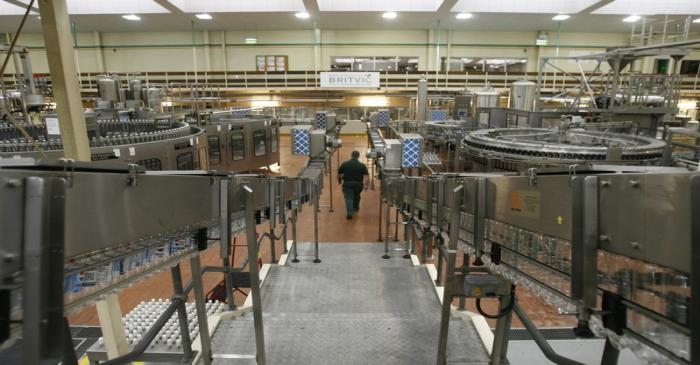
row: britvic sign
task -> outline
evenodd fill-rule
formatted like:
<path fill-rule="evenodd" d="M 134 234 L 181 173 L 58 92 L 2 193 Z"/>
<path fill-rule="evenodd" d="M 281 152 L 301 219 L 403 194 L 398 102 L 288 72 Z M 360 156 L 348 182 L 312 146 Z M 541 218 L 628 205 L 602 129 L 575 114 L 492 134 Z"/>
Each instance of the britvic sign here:
<path fill-rule="evenodd" d="M 320 72 L 321 82 L 321 88 L 379 88 L 380 84 L 380 77 L 378 72 Z"/>

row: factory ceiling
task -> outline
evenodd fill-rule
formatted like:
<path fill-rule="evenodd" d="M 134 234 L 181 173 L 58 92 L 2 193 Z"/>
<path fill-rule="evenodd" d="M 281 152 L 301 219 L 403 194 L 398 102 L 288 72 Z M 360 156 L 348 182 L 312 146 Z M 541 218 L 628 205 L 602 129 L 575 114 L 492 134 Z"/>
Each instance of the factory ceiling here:
<path fill-rule="evenodd" d="M 673 18 L 683 18 L 689 14 L 693 19 L 700 18 L 700 0 L 669 0 L 663 1 L 641 0 L 506 0 L 489 2 L 470 0 L 354 0 L 277 0 L 255 1 L 190 0 L 67 0 L 69 14 L 78 31 L 122 32 L 127 31 L 178 31 L 203 30 L 276 30 L 312 29 L 316 26 L 321 29 L 450 29 L 472 31 L 526 31 L 555 30 L 559 27 L 566 32 L 629 32 L 634 24 L 621 21 L 630 15 L 638 15 L 642 17 L 636 24 L 662 21 L 666 14 Z M 24 10 L 21 6 L 30 0 L 0 0 L 0 32 L 13 32 Z M 26 26 L 27 32 L 40 32 L 40 21 L 36 14 Z M 560 22 L 552 20 L 553 15 L 567 14 L 570 18 Z M 121 16 L 130 14 L 137 15 L 141 21 L 128 21 Z M 691 32 L 700 32 L 700 23 L 691 23 Z M 198 19 L 197 14 L 209 14 L 212 19 Z"/>

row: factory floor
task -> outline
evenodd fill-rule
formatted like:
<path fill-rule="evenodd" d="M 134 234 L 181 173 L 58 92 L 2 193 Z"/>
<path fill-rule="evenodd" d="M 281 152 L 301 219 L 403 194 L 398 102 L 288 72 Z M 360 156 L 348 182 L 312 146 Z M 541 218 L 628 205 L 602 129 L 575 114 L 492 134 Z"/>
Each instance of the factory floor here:
<path fill-rule="evenodd" d="M 378 227 L 379 180 L 375 180 L 375 190 L 369 190 L 362 193 L 361 209 L 353 219 L 346 220 L 341 190 L 337 185 L 334 171 L 332 189 L 328 184 L 328 175 L 325 179 L 323 193 L 320 200 L 319 227 L 319 241 L 324 242 L 373 242 L 379 238 Z M 122 313 L 126 314 L 141 302 L 155 298 L 167 298 L 173 295 L 169 271 L 164 271 L 120 291 L 119 296 Z M 535 297 L 523 288 L 518 288 L 517 296 L 520 304 L 539 328 L 573 327 L 576 319 L 570 316 L 562 316 L 557 313 L 556 309 Z M 280 175 L 295 176 L 306 163 L 307 157 L 291 155 L 290 138 L 284 134 L 280 140 L 281 156 L 280 166 L 273 166 L 272 170 Z M 363 156 L 367 146 L 366 136 L 350 136 L 342 135 L 343 145 L 339 152 L 341 162 L 349 158 L 351 151 L 358 150 Z M 69 314 L 70 324 L 76 326 L 97 326 L 99 322 L 94 305 Z M 298 238 L 300 242 L 313 241 L 313 209 L 304 209 L 298 220 Z M 217 249 L 211 249 L 201 254 L 202 265 L 221 265 Z M 222 279 L 221 274 L 207 274 L 203 279 L 206 291 L 218 284 Z M 261 251 L 263 262 L 268 263 L 272 260 L 269 240 L 262 243 Z M 245 246 L 236 249 L 235 262 L 240 263 L 247 255 Z M 182 262 L 183 279 L 187 282 L 190 274 L 188 262 Z M 483 308 L 492 313 L 496 311 L 495 303 L 486 303 Z M 244 298 L 242 294 L 236 293 L 236 304 L 242 304 Z M 245 235 L 239 235 L 236 239 L 237 244 L 245 244 Z M 282 242 L 277 242 L 276 247 L 277 257 L 282 251 Z M 475 311 L 474 301 L 467 301 L 467 309 Z M 513 317 L 513 328 L 523 327 L 517 319 Z M 259 225 L 257 231 L 262 232 L 268 229 L 266 225 Z M 337 169 L 337 157 L 333 156 L 333 171 Z M 329 209 L 332 196 L 333 210 Z M 403 239 L 399 231 L 399 240 Z M 323 252 L 319 253 L 323 260 Z"/>

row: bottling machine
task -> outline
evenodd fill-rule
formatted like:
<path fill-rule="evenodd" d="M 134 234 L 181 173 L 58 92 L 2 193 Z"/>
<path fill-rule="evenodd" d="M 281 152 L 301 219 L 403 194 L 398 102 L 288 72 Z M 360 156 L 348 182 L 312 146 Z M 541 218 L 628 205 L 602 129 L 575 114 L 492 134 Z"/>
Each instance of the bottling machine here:
<path fill-rule="evenodd" d="M 161 170 L 207 170 L 212 169 L 225 172 L 250 172 L 279 163 L 279 137 L 277 121 L 275 117 L 245 113 L 234 110 L 216 110 L 208 113 L 205 121 L 190 119 L 185 112 L 165 112 L 162 106 L 165 96 L 163 87 L 149 84 L 137 76 L 124 81 L 117 75 L 102 75 L 97 82 L 98 97 L 94 99 L 92 107 L 86 109 L 85 114 L 92 161 L 133 163 L 152 171 Z M 3 93 L 0 123 L 0 158 L 29 157 L 39 159 L 56 159 L 64 156 L 57 114 L 48 107 L 44 95 L 40 93 L 31 72 L 31 63 L 27 51 L 22 47 L 15 47 L 13 53 L 22 61 L 23 75 L 15 93 Z"/>
<path fill-rule="evenodd" d="M 557 363 L 578 364 L 552 350 L 518 302 L 513 288 L 522 285 L 564 314 L 578 318 L 575 334 L 586 337 L 594 334 L 607 339 L 601 363 L 616 364 L 620 348 L 632 348 L 639 357 L 650 363 L 692 363 L 700 348 L 692 334 L 699 330 L 697 309 L 691 284 L 697 276 L 696 248 L 700 235 L 694 223 L 700 216 L 695 206 L 700 193 L 700 175 L 683 168 L 581 164 L 550 168 L 532 168 L 520 173 L 454 173 L 419 176 L 404 175 L 411 167 L 395 156 L 403 154 L 400 144 L 378 135 L 373 138 L 382 174 L 382 201 L 387 207 L 379 213 L 380 235 L 385 245 L 384 257 L 389 257 L 391 224 L 404 225 L 405 247 L 400 248 L 408 254 L 416 254 L 423 260 L 431 256 L 433 242 L 438 247 L 437 282 L 445 291 L 437 363 L 445 364 L 452 298 L 475 298 L 479 314 L 497 320 L 490 364 L 505 363 L 512 313 L 516 314 L 549 360 Z M 481 300 L 499 300 L 498 313 L 486 313 L 481 306 Z M 456 256 L 463 256 L 463 266 L 456 267 Z M 391 207 L 395 208 L 396 218 L 391 222 Z M 657 159 L 661 152 L 658 148 L 653 153 Z M 650 153 L 632 150 L 627 153 Z"/>

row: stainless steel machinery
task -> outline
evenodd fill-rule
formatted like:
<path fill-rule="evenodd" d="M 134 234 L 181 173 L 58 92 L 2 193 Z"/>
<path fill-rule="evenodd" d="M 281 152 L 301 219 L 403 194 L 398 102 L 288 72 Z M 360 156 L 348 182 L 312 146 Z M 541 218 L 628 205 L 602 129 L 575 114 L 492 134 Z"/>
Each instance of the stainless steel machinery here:
<path fill-rule="evenodd" d="M 526 166 L 564 165 L 592 161 L 608 161 L 612 163 L 637 164 L 657 164 L 663 155 L 666 143 L 662 140 L 641 136 L 580 129 L 509 128 L 472 131 L 466 134 L 463 141 L 465 153 L 469 155 L 470 159 L 490 168 L 506 170 L 522 170 Z"/>
<path fill-rule="evenodd" d="M 229 111 L 213 112 L 205 126 L 208 150 L 208 158 L 210 169 L 221 171 L 242 172 L 255 170 L 279 163 L 280 158 L 279 145 L 279 130 L 277 121 L 274 117 L 259 115 L 238 115 Z"/>
<path fill-rule="evenodd" d="M 644 167 L 584 165 L 575 168 L 533 169 L 521 175 L 495 174 L 448 174 L 423 177 L 393 177 L 382 180 L 386 200 L 402 215 L 408 239 L 406 249 L 424 258 L 432 255 L 432 241 L 438 245 L 438 283 L 445 291 L 438 363 L 443 365 L 452 297 L 475 297 L 477 308 L 482 315 L 497 319 L 491 364 L 504 364 L 512 313 L 517 315 L 550 361 L 557 363 L 578 364 L 552 350 L 519 304 L 513 286 L 522 285 L 564 314 L 575 316 L 579 321 L 574 333 L 581 336 L 599 335 L 607 339 L 602 355 L 602 364 L 616 364 L 620 348 L 631 348 L 638 357 L 650 363 L 696 363 L 700 353 L 700 315 L 695 282 L 700 279 L 700 230 L 696 223 L 700 217 L 700 174 L 679 169 Z M 491 313 L 482 310 L 481 301 L 499 300 L 498 311 Z M 464 266 L 456 267 L 456 255 L 464 255 Z"/>
<path fill-rule="evenodd" d="M 233 309 L 232 276 L 242 268 L 232 268 L 229 262 L 232 236 L 245 231 L 248 245 L 248 268 L 252 299 L 258 362 L 264 364 L 265 358 L 257 259 L 258 247 L 264 239 L 286 241 L 288 227 L 292 229 L 292 248 L 296 250 L 296 216 L 305 203 L 313 202 L 317 211 L 323 170 L 309 166 L 296 178 L 221 174 L 198 171 L 179 172 L 175 171 L 149 172 L 136 165 L 83 163 L 66 160 L 36 160 L 19 158 L 0 162 L 0 203 L 3 213 L 0 222 L 0 271 L 3 281 L 0 291 L 1 307 L 0 342 L 4 351 L 17 351 L 22 364 L 38 364 L 47 361 L 60 361 L 64 364 L 78 364 L 64 314 L 87 304 L 107 300 L 122 287 L 140 280 L 158 271 L 171 268 L 174 294 L 160 309 L 149 328 L 138 328 L 139 335 L 131 339 L 127 351 L 111 356 L 105 364 L 120 364 L 140 361 L 211 362 L 207 313 L 212 311 L 204 303 L 202 275 L 211 272 L 223 274 L 226 283 L 228 309 Z M 121 321 L 119 317 L 109 327 L 114 336 L 105 336 L 105 343 L 97 344 L 94 354 L 98 354 L 101 346 L 117 348 L 118 337 L 123 336 Z M 223 266 L 201 267 L 199 252 L 214 248 L 216 243 Z M 164 341 L 167 350 L 154 339 L 173 318 L 179 322 L 179 330 Z M 179 262 L 189 259 L 193 275 L 192 283 L 182 283 Z M 187 318 L 187 296 L 193 292 L 196 327 Z M 257 238 L 255 226 L 263 221 L 268 222 L 270 231 Z M 191 348 L 195 338 L 200 345 L 198 351 Z M 23 340 L 12 346 L 19 336 Z"/>

